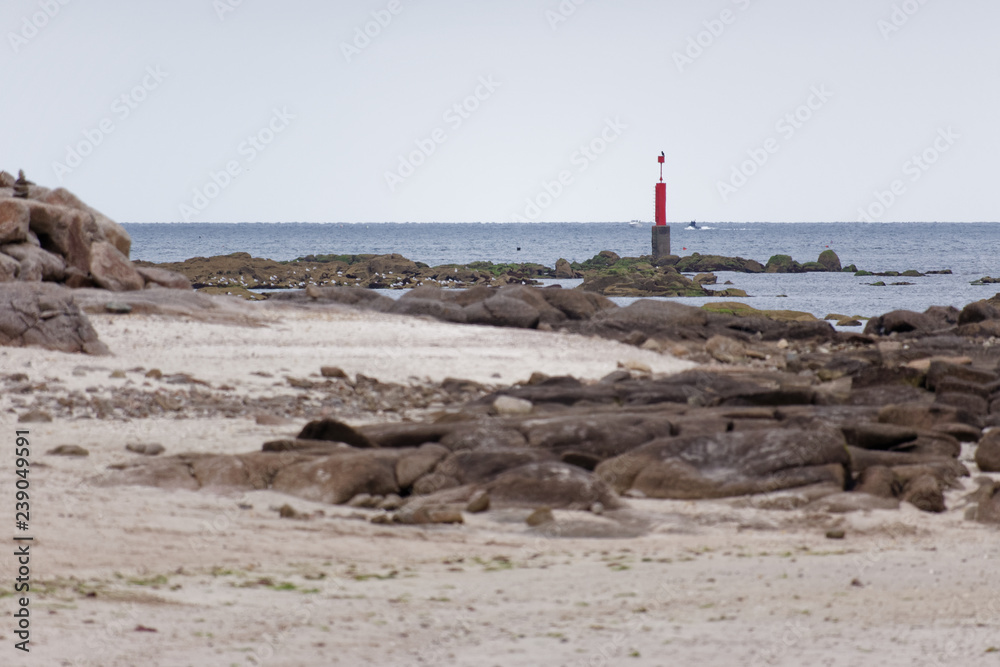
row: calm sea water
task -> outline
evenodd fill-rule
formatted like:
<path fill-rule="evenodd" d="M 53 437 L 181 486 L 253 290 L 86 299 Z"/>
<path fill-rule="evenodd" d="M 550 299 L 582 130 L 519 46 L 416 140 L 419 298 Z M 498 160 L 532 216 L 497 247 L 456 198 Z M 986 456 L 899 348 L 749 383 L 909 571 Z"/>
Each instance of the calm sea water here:
<path fill-rule="evenodd" d="M 843 264 L 874 271 L 917 269 L 923 271 L 951 269 L 954 275 L 917 278 L 856 278 L 850 274 L 757 275 L 718 273 L 720 283 L 729 280 L 752 296 L 745 300 L 754 307 L 802 310 L 821 316 L 830 313 L 871 316 L 899 308 L 922 310 L 932 305 L 962 306 L 1000 291 L 989 286 L 971 286 L 970 281 L 989 275 L 1000 277 L 1000 223 L 713 223 L 696 230 L 672 225 L 672 251 L 681 255 L 697 253 L 747 257 L 765 263 L 773 254 L 788 254 L 800 262 L 813 261 L 828 247 L 838 253 Z M 624 256 L 637 256 L 650 253 L 650 225 L 632 227 L 626 223 L 391 223 L 369 224 L 225 223 L 155 224 L 125 224 L 133 240 L 132 258 L 163 262 L 242 251 L 258 257 L 286 260 L 309 254 L 397 253 L 431 265 L 488 260 L 496 263 L 535 262 L 552 267 L 559 258 L 580 262 L 606 249 Z M 874 287 L 867 283 L 909 281 L 915 285 Z M 687 299 L 683 302 L 698 305 L 706 299 Z"/>

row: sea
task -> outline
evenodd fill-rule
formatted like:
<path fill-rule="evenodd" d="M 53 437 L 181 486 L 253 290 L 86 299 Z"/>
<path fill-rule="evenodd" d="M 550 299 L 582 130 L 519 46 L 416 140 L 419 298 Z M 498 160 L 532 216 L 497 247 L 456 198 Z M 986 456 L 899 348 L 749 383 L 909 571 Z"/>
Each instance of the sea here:
<path fill-rule="evenodd" d="M 922 311 L 933 305 L 960 307 L 1000 292 L 1000 285 L 971 285 L 984 276 L 1000 277 L 1000 223 L 705 223 L 694 229 L 682 224 L 671 225 L 672 254 L 739 256 L 765 263 L 774 254 L 790 255 L 799 262 L 815 261 L 823 250 L 834 249 L 844 266 L 852 264 L 871 272 L 916 270 L 921 272 L 951 270 L 953 274 L 918 277 L 856 277 L 850 273 L 756 274 L 717 272 L 719 283 L 745 290 L 749 297 L 736 299 L 756 308 L 805 311 L 822 318 L 829 314 L 869 317 L 900 309 Z M 167 262 L 239 252 L 281 261 L 313 254 L 397 254 L 431 265 L 489 260 L 495 263 L 532 262 L 552 267 L 559 258 L 580 262 L 608 249 L 624 257 L 650 254 L 651 224 L 609 223 L 125 223 L 132 240 L 132 259 Z M 691 305 L 701 305 L 713 298 L 676 299 Z M 568 288 L 580 281 L 558 281 Z"/>

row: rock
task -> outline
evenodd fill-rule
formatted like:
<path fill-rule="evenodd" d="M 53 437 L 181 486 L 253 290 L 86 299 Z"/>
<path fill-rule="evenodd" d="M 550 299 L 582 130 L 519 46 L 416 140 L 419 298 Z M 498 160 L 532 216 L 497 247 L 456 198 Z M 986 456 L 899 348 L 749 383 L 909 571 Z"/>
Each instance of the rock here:
<path fill-rule="evenodd" d="M 502 415 L 523 415 L 530 414 L 533 409 L 533 405 L 530 401 L 505 395 L 501 395 L 494 400 L 492 406 L 492 410 L 495 414 Z"/>
<path fill-rule="evenodd" d="M 0 198 L 0 245 L 26 242 L 28 238 L 30 218 L 30 209 L 27 203 L 21 200 L 9 198 Z"/>
<path fill-rule="evenodd" d="M 555 461 L 556 456 L 550 452 L 527 449 L 513 449 L 511 450 L 498 450 L 476 451 L 463 450 L 449 454 L 435 469 L 435 474 L 453 479 L 459 484 L 481 484 L 493 480 L 506 471 L 534 463 Z"/>
<path fill-rule="evenodd" d="M 822 265 L 824 270 L 830 272 L 840 272 L 842 269 L 841 262 L 837 254 L 832 250 L 827 249 L 821 252 L 817 260 L 820 265 Z"/>
<path fill-rule="evenodd" d="M 603 311 L 595 315 L 590 322 L 594 329 L 603 335 L 621 338 L 637 330 L 648 338 L 684 339 L 682 332 L 686 329 L 701 330 L 708 324 L 708 315 L 704 310 L 670 301 L 657 301 L 646 299 L 641 299 L 625 307 Z"/>
<path fill-rule="evenodd" d="M 995 429 L 990 431 L 979 441 L 975 455 L 975 461 L 980 470 L 987 473 L 1000 473 L 1000 430 Z"/>
<path fill-rule="evenodd" d="M 376 312 L 388 312 L 396 302 L 389 297 L 384 296 L 373 290 L 350 287 L 320 287 L 311 284 L 303 291 L 297 290 L 272 294 L 268 299 L 278 301 L 304 301 L 321 304 L 339 304 Z"/>
<path fill-rule="evenodd" d="M 745 360 L 746 352 L 746 347 L 738 341 L 732 338 L 726 336 L 714 335 L 706 343 L 706 351 L 716 360 L 723 363 L 735 364 Z"/>
<path fill-rule="evenodd" d="M 157 456 L 163 453 L 165 449 L 161 444 L 155 443 L 144 444 L 142 443 L 130 443 L 126 445 L 126 450 L 138 454 L 148 456 Z"/>
<path fill-rule="evenodd" d="M 90 354 L 109 354 L 108 348 L 98 339 L 97 334 L 86 317 L 75 304 L 72 291 L 64 287 L 48 283 L 0 283 L 0 345 L 17 347 L 34 346 L 65 352 L 84 352 Z"/>
<path fill-rule="evenodd" d="M 104 312 L 112 314 L 128 314 L 132 312 L 133 308 L 130 304 L 116 301 L 109 301 L 104 304 Z"/>
<path fill-rule="evenodd" d="M 389 494 L 376 504 L 377 509 L 388 511 L 393 511 L 398 509 L 403 506 L 404 502 L 400 496 L 396 494 Z"/>
<path fill-rule="evenodd" d="M 964 307 L 958 316 L 957 323 L 960 325 L 974 324 L 988 320 L 1000 319 L 1000 311 L 987 301 L 981 300 L 969 304 Z"/>
<path fill-rule="evenodd" d="M 577 272 L 573 270 L 570 264 L 567 260 L 561 258 L 557 260 L 555 267 L 555 277 L 558 279 L 572 279 L 578 277 Z"/>
<path fill-rule="evenodd" d="M 355 508 L 372 509 L 378 506 L 382 502 L 383 498 L 382 496 L 373 496 L 367 493 L 362 493 L 353 497 L 347 502 L 347 506 Z"/>
<path fill-rule="evenodd" d="M 892 469 L 885 466 L 872 466 L 863 470 L 854 491 L 860 493 L 864 493 L 883 498 L 895 498 L 901 490 Z"/>
<path fill-rule="evenodd" d="M 333 366 L 322 366 L 320 369 L 321 376 L 325 378 L 344 379 L 348 379 L 348 376 L 341 368 Z"/>
<path fill-rule="evenodd" d="M 586 510 L 596 502 L 601 502 L 606 508 L 617 508 L 622 505 L 605 483 L 593 474 L 574 466 L 554 461 L 545 461 L 529 464 L 506 471 L 485 486 L 493 506 L 544 506 L 555 508 Z"/>
<path fill-rule="evenodd" d="M 910 503 L 923 511 L 938 513 L 946 510 L 943 492 L 941 485 L 936 477 L 932 475 L 921 475 L 910 480 L 903 489 L 902 500 Z"/>
<path fill-rule="evenodd" d="M 540 319 L 540 314 L 538 310 L 522 300 L 497 294 L 483 301 L 468 305 L 464 309 L 466 320 L 469 324 L 479 324 L 504 327 L 523 328 L 536 328 Z"/>
<path fill-rule="evenodd" d="M 186 276 L 178 272 L 168 270 L 154 267 L 135 267 L 138 274 L 144 280 L 145 286 L 154 285 L 158 285 L 168 289 L 191 290 L 191 283 Z"/>
<path fill-rule="evenodd" d="M 60 256 L 27 243 L 0 245 L 0 252 L 16 260 L 19 264 L 18 279 L 25 282 L 32 282 L 47 281 L 56 282 L 63 281 L 66 275 L 66 264 Z"/>
<path fill-rule="evenodd" d="M 696 275 L 693 280 L 694 283 L 701 285 L 705 285 L 709 284 L 713 285 L 717 284 L 717 276 L 713 273 L 702 273 Z"/>
<path fill-rule="evenodd" d="M 680 499 L 718 498 L 767 492 L 824 482 L 834 482 L 844 487 L 844 469 L 849 462 L 842 435 L 838 432 L 822 430 L 807 431 L 784 429 L 731 432 L 708 435 L 657 439 L 599 465 L 595 473 L 620 493 L 629 489 L 638 489 L 649 497 Z"/>
<path fill-rule="evenodd" d="M 828 530 L 825 535 L 827 539 L 844 539 L 846 534 L 844 530 Z"/>
<path fill-rule="evenodd" d="M 534 527 L 540 526 L 549 523 L 556 521 L 550 507 L 542 507 L 535 510 L 529 514 L 525 521 L 529 526 Z"/>
<path fill-rule="evenodd" d="M 0 253 L 0 283 L 17 280 L 20 274 L 20 263 L 15 259 L 4 254 Z"/>
<path fill-rule="evenodd" d="M 33 200 L 28 200 L 30 219 L 29 228 L 38 238 L 43 249 L 61 255 L 68 266 L 75 267 L 85 274 L 91 272 L 92 258 L 92 247 L 95 243 L 106 242 L 105 237 L 91 214 L 55 205 L 51 205 Z"/>
<path fill-rule="evenodd" d="M 457 304 L 449 302 L 437 300 L 413 298 L 405 298 L 395 302 L 388 311 L 397 314 L 416 316 L 422 316 L 448 322 L 461 323 L 467 322 L 467 316 L 465 310 Z"/>
<path fill-rule="evenodd" d="M 56 456 L 79 457 L 85 457 L 89 456 L 89 451 L 86 449 L 77 445 L 61 445 L 52 449 L 48 450 L 47 454 Z"/>
<path fill-rule="evenodd" d="M 114 245 L 105 241 L 99 241 L 92 244 L 90 248 L 90 273 L 94 281 L 98 286 L 111 291 L 121 292 L 141 290 L 145 287 L 146 281 L 132 265 L 126 256 L 119 251 Z"/>
<path fill-rule="evenodd" d="M 487 511 L 490 506 L 490 495 L 485 491 L 480 490 L 474 493 L 472 497 L 466 505 L 465 511 L 469 513 L 481 513 Z"/>
<path fill-rule="evenodd" d="M 400 490 L 396 482 L 394 457 L 382 455 L 378 450 L 372 450 L 320 457 L 283 467 L 274 477 L 272 489 L 309 500 L 333 504 L 342 504 L 361 493 L 384 496 L 391 493 L 398 494 Z"/>
<path fill-rule="evenodd" d="M 882 423 L 862 422 L 840 426 L 848 444 L 867 449 L 882 450 L 888 450 L 904 443 L 916 440 L 919 435 L 914 428 L 890 423 Z"/>
<path fill-rule="evenodd" d="M 151 459 L 129 464 L 112 466 L 110 471 L 91 481 L 100 486 L 130 485 L 143 486 L 149 486 L 166 489 L 198 490 L 199 484 L 192 473 L 189 460 L 178 457 L 171 457 L 163 459 Z"/>
<path fill-rule="evenodd" d="M 423 445 L 412 453 L 400 458 L 395 467 L 396 480 L 399 487 L 404 490 L 410 488 L 417 480 L 433 471 L 440 461 L 450 454 L 448 448 L 437 444 L 429 443 Z"/>
<path fill-rule="evenodd" d="M 871 318 L 864 329 L 865 334 L 887 336 L 893 333 L 905 333 L 914 332 L 923 333 L 942 328 L 931 318 L 925 314 L 906 310 L 896 310 L 878 317 Z"/>
<path fill-rule="evenodd" d="M 289 504 L 286 503 L 279 507 L 278 512 L 280 518 L 284 518 L 293 519 L 300 518 L 303 516 Z"/>
<path fill-rule="evenodd" d="M 591 292 L 585 292 L 581 290 L 563 290 L 543 289 L 538 291 L 549 305 L 561 311 L 570 320 L 588 320 L 599 312 L 619 308 L 615 303 L 605 297 Z"/>
<path fill-rule="evenodd" d="M 845 492 L 826 496 L 807 505 L 805 509 L 812 511 L 818 511 L 839 514 L 860 511 L 883 510 L 893 510 L 898 509 L 900 503 L 898 499 L 889 497 L 881 497 L 857 491 L 849 493 Z"/>
<path fill-rule="evenodd" d="M 886 405 L 879 410 L 878 419 L 879 423 L 895 424 L 909 427 L 932 430 L 939 424 L 954 423 L 961 423 L 977 425 L 981 422 L 978 417 L 955 406 L 936 404 L 929 405 L 921 402 L 911 402 L 907 403 Z"/>
<path fill-rule="evenodd" d="M 305 440 L 317 440 L 335 442 L 341 442 L 357 448 L 372 448 L 378 446 L 368 438 L 343 422 L 331 419 L 310 421 L 296 437 Z"/>
<path fill-rule="evenodd" d="M 703 255 L 695 253 L 690 256 L 682 258 L 677 257 L 663 258 L 656 264 L 661 265 L 668 264 L 673 266 L 677 271 L 688 273 L 692 272 L 699 273 L 721 271 L 748 273 L 763 273 L 765 269 L 759 262 L 739 257 L 729 257 L 714 255 Z"/>
<path fill-rule="evenodd" d="M 768 261 L 765 267 L 765 273 L 801 273 L 805 270 L 795 261 L 788 255 L 774 255 Z"/>
<path fill-rule="evenodd" d="M 669 436 L 673 433 L 672 420 L 667 416 L 648 414 L 581 414 L 575 414 L 536 418 L 523 421 L 520 426 L 521 431 L 527 439 L 529 447 L 554 452 L 572 451 L 578 454 L 585 453 L 603 459 L 620 455 L 654 439 Z"/>
<path fill-rule="evenodd" d="M 980 485 L 979 489 L 969 496 L 969 500 L 976 503 L 966 512 L 966 519 L 989 524 L 1000 524 L 1000 484 L 988 478 L 979 480 Z"/>
<path fill-rule="evenodd" d="M 490 420 L 459 425 L 441 439 L 441 444 L 453 451 L 472 449 L 480 451 L 513 449 L 525 446 L 527 441 L 520 431 L 513 427 L 507 426 L 500 422 Z"/>
<path fill-rule="evenodd" d="M 115 246 L 126 258 L 130 256 L 131 239 L 123 227 L 83 202 L 73 194 L 64 188 L 57 188 L 45 194 L 41 199 L 44 203 L 56 205 L 85 212 L 92 216 L 104 238 Z"/>
<path fill-rule="evenodd" d="M 418 447 L 425 443 L 433 443 L 438 442 L 456 428 L 456 424 L 446 423 L 402 423 L 392 423 L 376 424 L 359 427 L 356 431 L 372 442 L 376 447 L 389 448 L 401 448 Z"/>
<path fill-rule="evenodd" d="M 394 521 L 401 524 L 416 525 L 439 524 L 459 524 L 464 523 L 464 518 L 460 511 L 448 507 L 434 506 L 420 506 L 412 509 L 405 508 L 394 516 Z"/>

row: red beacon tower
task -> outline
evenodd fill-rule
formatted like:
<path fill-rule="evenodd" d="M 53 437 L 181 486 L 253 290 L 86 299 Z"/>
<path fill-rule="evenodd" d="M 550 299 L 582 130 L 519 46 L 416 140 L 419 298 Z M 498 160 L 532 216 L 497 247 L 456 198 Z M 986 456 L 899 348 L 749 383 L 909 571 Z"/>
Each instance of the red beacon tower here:
<path fill-rule="evenodd" d="M 652 253 L 654 260 L 670 255 L 670 229 L 666 222 L 665 208 L 666 192 L 666 185 L 663 179 L 663 166 L 665 162 L 665 153 L 661 152 L 658 161 L 660 168 L 660 180 L 655 185 L 655 224 L 652 228 Z"/>

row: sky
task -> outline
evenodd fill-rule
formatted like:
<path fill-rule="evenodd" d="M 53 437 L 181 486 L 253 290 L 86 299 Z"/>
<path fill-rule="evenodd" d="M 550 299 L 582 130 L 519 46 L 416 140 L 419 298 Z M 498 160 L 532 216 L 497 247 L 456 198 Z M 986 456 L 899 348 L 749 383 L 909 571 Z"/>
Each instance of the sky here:
<path fill-rule="evenodd" d="M 119 222 L 570 222 L 653 221 L 659 152 L 666 154 L 667 221 L 997 221 L 995 178 L 1000 145 L 1000 39 L 1000 4 L 994 0 L 288 0 L 87 0 L 6 0 L 0 7 L 0 121 L 0 167 L 50 187 L 63 186 Z"/>

